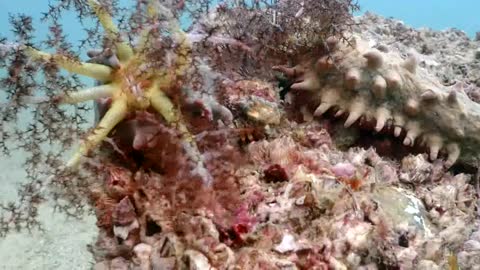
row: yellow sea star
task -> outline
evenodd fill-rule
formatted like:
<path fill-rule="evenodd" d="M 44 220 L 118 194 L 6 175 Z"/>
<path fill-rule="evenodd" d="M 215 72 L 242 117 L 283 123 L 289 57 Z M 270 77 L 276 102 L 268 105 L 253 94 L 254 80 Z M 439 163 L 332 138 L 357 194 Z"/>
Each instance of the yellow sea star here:
<path fill-rule="evenodd" d="M 182 122 L 180 113 L 162 90 L 171 88 L 177 77 L 185 73 L 191 61 L 191 46 L 185 34 L 176 23 L 171 23 L 175 25 L 170 30 L 178 45 L 174 68 L 162 70 L 145 68 L 146 60 L 145 49 L 148 44 L 148 37 L 150 29 L 145 29 L 141 35 L 141 39 L 133 49 L 127 42 L 118 41 L 113 44 L 120 64 L 116 69 L 104 65 L 74 61 L 68 57 L 60 54 L 51 54 L 28 47 L 24 47 L 27 56 L 35 60 L 52 61 L 62 68 L 70 72 L 90 77 L 100 81 L 105 84 L 82 90 L 62 95 L 58 99 L 60 103 L 73 104 L 105 97 L 109 97 L 113 100 L 109 109 L 92 132 L 86 138 L 73 156 L 67 163 L 67 167 L 76 167 L 80 162 L 82 157 L 86 155 L 103 140 L 116 125 L 123 120 L 129 112 L 146 109 L 152 106 L 169 124 L 174 124 L 176 129 L 183 135 L 183 140 L 194 145 L 192 136 Z M 108 12 L 95 0 L 88 0 L 89 5 L 94 11 L 105 31 L 107 37 L 113 40 L 118 40 L 119 32 Z M 150 20 L 155 20 L 159 16 L 153 0 L 148 3 L 147 14 Z"/>

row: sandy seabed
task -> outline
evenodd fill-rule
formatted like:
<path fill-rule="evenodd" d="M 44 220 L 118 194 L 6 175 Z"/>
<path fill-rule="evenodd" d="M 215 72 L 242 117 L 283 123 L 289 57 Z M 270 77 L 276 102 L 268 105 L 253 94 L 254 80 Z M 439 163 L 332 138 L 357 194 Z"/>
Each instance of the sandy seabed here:
<path fill-rule="evenodd" d="M 42 204 L 39 210 L 39 220 L 43 227 L 44 232 L 36 231 L 30 232 L 10 233 L 6 238 L 0 238 L 0 269 L 17 270 L 70 270 L 91 269 L 93 262 L 92 254 L 87 250 L 87 245 L 94 243 L 97 236 L 96 218 L 93 214 L 84 216 L 81 220 L 69 217 L 62 213 L 54 211 L 53 204 L 47 202 Z M 10 157 L 0 156 L 0 181 L 1 185 L 0 202 L 4 203 L 16 200 L 19 186 L 26 178 L 25 170 L 22 166 L 24 155 L 20 152 L 13 152 Z M 93 120 L 93 113 L 89 112 L 86 117 Z M 19 126 L 24 123 L 15 123 Z"/>
<path fill-rule="evenodd" d="M 0 269 L 35 270 L 46 269 L 67 270 L 90 269 L 93 259 L 90 253 L 87 249 L 87 245 L 94 242 L 96 236 L 95 217 L 91 215 L 86 216 L 81 220 L 72 219 L 61 213 L 55 212 L 51 204 L 45 203 L 40 210 L 40 218 L 45 230 L 44 232 L 33 232 L 30 234 L 27 232 L 13 233 L 0 240 Z M 5 158 L 0 161 L 0 181 L 2 184 L 2 191 L 0 194 L 0 201 L 10 201 L 15 198 L 20 179 L 25 179 L 24 171 L 21 165 L 21 156 L 16 153 L 10 158 Z"/>

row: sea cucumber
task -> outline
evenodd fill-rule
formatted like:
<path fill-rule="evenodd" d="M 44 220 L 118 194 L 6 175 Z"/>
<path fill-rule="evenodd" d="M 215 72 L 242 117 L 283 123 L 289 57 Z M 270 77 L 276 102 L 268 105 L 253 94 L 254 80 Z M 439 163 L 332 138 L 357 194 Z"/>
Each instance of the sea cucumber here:
<path fill-rule="evenodd" d="M 316 107 L 313 115 L 319 117 L 332 108 L 337 109 L 336 116 L 347 115 L 344 126 L 349 127 L 360 119 L 364 122 L 372 123 L 372 128 L 377 132 L 392 131 L 395 137 L 403 138 L 403 144 L 409 146 L 426 146 L 431 160 L 435 160 L 442 155 L 446 156 L 445 167 L 449 167 L 458 162 L 476 166 L 479 159 L 478 150 L 480 146 L 480 105 L 469 99 L 465 92 L 441 85 L 438 79 L 418 66 L 417 59 L 413 53 L 404 57 L 383 47 L 373 48 L 364 40 L 354 35 L 348 40 L 340 40 L 331 36 L 326 42 L 329 53 L 298 64 L 294 67 L 278 66 L 272 67 L 295 82 L 289 87 L 295 91 L 311 91 L 315 97 Z"/>

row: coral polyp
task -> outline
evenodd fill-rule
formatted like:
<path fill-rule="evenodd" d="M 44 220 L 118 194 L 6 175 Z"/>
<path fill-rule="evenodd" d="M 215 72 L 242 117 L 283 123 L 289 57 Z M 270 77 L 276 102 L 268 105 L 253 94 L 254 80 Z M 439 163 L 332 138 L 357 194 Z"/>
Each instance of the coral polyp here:
<path fill-rule="evenodd" d="M 66 93 L 53 99 L 55 102 L 72 104 L 104 98 L 111 98 L 111 106 L 101 119 L 94 130 L 88 135 L 72 158 L 67 162 L 67 167 L 74 167 L 78 165 L 82 157 L 86 155 L 102 141 L 112 130 L 118 124 L 131 112 L 139 110 L 146 110 L 151 107 L 161 115 L 169 123 L 175 123 L 178 129 L 183 132 L 187 141 L 191 141 L 188 131 L 181 122 L 179 113 L 172 102 L 162 90 L 171 88 L 185 71 L 190 63 L 190 44 L 184 33 L 175 23 L 171 28 L 176 44 L 176 56 L 171 65 L 163 70 L 149 67 L 151 61 L 147 61 L 148 56 L 149 36 L 150 28 L 145 29 L 140 35 L 142 37 L 134 49 L 123 41 L 116 41 L 114 45 L 114 51 L 109 62 L 114 63 L 111 67 L 93 63 L 76 62 L 62 55 L 53 55 L 28 47 L 24 48 L 27 56 L 35 60 L 52 61 L 62 68 L 70 72 L 90 77 L 105 84 L 74 92 Z M 89 4 L 94 11 L 105 30 L 107 36 L 112 39 L 118 38 L 119 33 L 111 18 L 102 6 L 94 0 L 89 0 Z M 148 14 L 151 19 L 159 15 L 153 1 L 149 1 Z"/>

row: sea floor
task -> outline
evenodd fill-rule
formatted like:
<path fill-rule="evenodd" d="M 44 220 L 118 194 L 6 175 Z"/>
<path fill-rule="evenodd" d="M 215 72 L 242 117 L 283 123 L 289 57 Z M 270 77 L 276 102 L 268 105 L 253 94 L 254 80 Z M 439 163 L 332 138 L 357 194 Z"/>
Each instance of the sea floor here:
<path fill-rule="evenodd" d="M 78 220 L 54 210 L 53 203 L 46 202 L 42 204 L 39 210 L 39 220 L 43 227 L 44 231 L 20 232 L 11 232 L 4 238 L 0 238 L 0 269 L 17 270 L 38 270 L 42 269 L 55 270 L 67 270 L 90 269 L 94 259 L 86 246 L 95 242 L 97 231 L 95 224 L 96 220 L 93 214 L 87 215 Z M 0 181 L 1 185 L 0 202 L 5 203 L 16 201 L 19 187 L 26 178 L 25 170 L 22 166 L 25 156 L 23 152 L 12 152 L 10 157 L 0 156 Z M 93 113 L 88 113 L 87 117 L 93 121 Z M 26 124 L 21 121 L 27 119 L 21 119 L 20 123 L 16 123 L 16 126 Z"/>
<path fill-rule="evenodd" d="M 70 218 L 61 213 L 55 212 L 51 204 L 47 203 L 40 208 L 40 220 L 44 227 L 45 232 L 31 232 L 11 233 L 6 238 L 0 239 L 0 269 L 33 270 L 39 270 L 43 269 L 54 270 L 71 270 L 90 269 L 93 259 L 90 253 L 87 249 L 87 245 L 93 243 L 96 237 L 95 217 L 92 215 L 87 215 L 80 220 Z M 25 178 L 23 170 L 21 166 L 21 156 L 17 154 L 9 158 L 3 159 L 0 163 L 0 181 L 2 184 L 2 191 L 0 195 L 1 202 L 10 201 L 15 198 L 19 180 Z"/>

